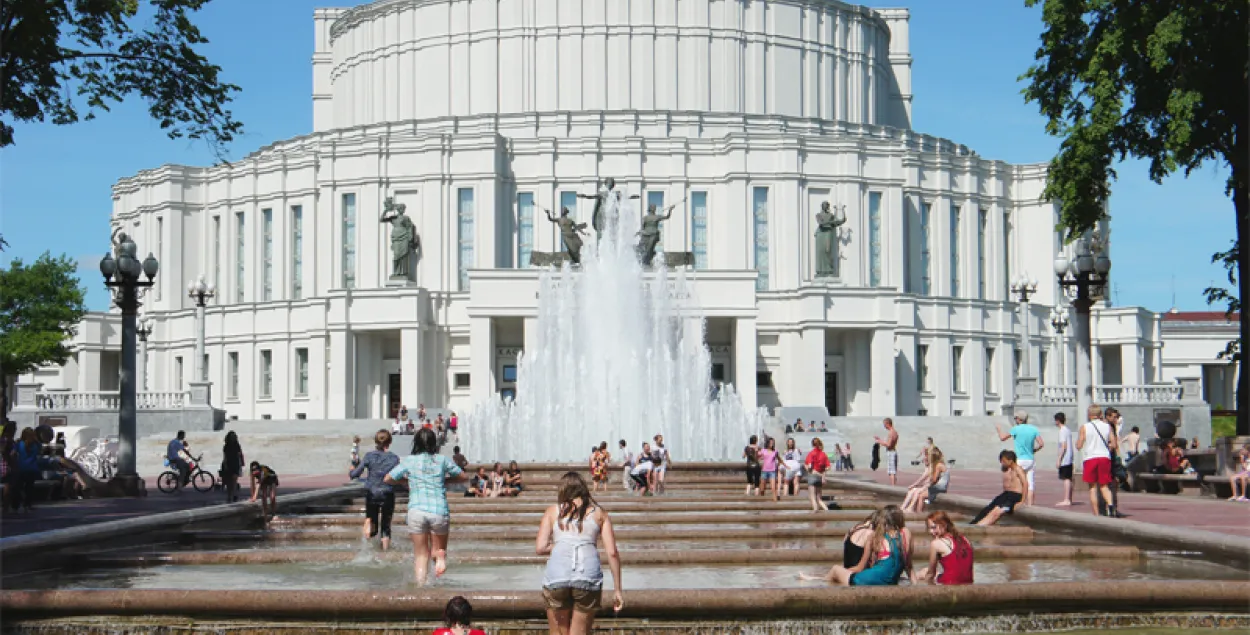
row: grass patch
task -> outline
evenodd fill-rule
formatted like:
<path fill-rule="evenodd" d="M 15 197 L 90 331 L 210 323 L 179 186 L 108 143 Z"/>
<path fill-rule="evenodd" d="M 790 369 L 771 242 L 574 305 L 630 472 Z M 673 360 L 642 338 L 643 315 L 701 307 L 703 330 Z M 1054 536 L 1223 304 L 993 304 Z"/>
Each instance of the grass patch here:
<path fill-rule="evenodd" d="M 1236 435 L 1236 416 L 1218 416 L 1212 418 L 1211 424 L 1212 434 L 1211 444 L 1214 445 L 1215 439 L 1232 436 Z"/>

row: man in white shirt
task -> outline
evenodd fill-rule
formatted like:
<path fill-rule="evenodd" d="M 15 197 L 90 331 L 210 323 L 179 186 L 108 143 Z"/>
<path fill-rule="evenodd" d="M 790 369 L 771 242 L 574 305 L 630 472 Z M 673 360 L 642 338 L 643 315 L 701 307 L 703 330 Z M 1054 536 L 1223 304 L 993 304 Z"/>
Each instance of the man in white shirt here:
<path fill-rule="evenodd" d="M 1063 487 L 1064 497 L 1056 506 L 1072 506 L 1071 498 L 1073 489 L 1074 449 L 1071 431 L 1066 426 L 1066 415 L 1062 412 L 1058 412 L 1053 417 L 1058 430 L 1058 454 L 1057 461 L 1058 475 Z"/>
<path fill-rule="evenodd" d="M 627 491 L 634 489 L 634 482 L 631 478 L 630 474 L 634 466 L 635 460 L 634 454 L 627 449 L 627 442 L 623 438 L 619 443 L 620 453 L 622 460 L 623 469 L 622 476 L 623 485 Z"/>

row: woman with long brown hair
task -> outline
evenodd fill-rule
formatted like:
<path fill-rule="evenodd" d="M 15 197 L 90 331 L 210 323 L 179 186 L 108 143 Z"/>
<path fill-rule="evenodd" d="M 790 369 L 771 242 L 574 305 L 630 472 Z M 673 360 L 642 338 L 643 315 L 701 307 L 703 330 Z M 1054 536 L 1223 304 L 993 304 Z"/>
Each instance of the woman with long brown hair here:
<path fill-rule="evenodd" d="M 618 612 L 623 609 L 621 566 L 612 524 L 607 512 L 598 506 L 581 475 L 576 472 L 568 472 L 561 478 L 557 502 L 545 511 L 536 540 L 536 554 L 549 556 L 544 575 L 543 592 L 551 635 L 585 635 L 591 631 L 595 615 L 601 604 L 603 576 L 597 544 L 601 538 L 608 557 L 615 587 L 613 607 Z"/>
<path fill-rule="evenodd" d="M 941 510 L 928 515 L 926 522 L 927 529 L 932 538 L 929 551 L 929 564 L 914 576 L 913 582 L 946 585 L 972 584 L 974 580 L 973 573 L 973 549 L 967 538 L 961 535 L 947 514 Z M 941 565 L 941 574 L 937 573 Z"/>
<path fill-rule="evenodd" d="M 944 460 L 944 455 L 936 445 L 927 448 L 924 455 L 927 468 L 920 478 L 910 487 L 901 506 L 903 512 L 916 513 L 923 512 L 926 504 L 935 499 L 937 494 L 946 492 L 949 482 L 949 472 Z"/>

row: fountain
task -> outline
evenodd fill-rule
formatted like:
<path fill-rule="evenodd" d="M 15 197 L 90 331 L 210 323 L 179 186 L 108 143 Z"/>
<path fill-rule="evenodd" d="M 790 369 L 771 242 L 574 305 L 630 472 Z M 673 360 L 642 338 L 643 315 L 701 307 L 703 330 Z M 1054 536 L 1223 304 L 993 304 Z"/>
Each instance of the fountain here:
<path fill-rule="evenodd" d="M 704 321 L 685 271 L 670 272 L 660 257 L 651 271 L 640 264 L 634 230 L 640 225 L 640 210 L 615 189 L 604 193 L 603 212 L 607 220 L 602 236 L 584 248 L 579 268 L 566 263 L 559 269 L 546 269 L 540 275 L 536 350 L 526 350 L 518 364 L 517 399 L 506 402 L 494 397 L 476 405 L 466 418 L 461 440 L 466 452 L 479 460 L 584 461 L 591 447 L 606 440 L 615 454 L 619 439 L 626 439 L 632 452 L 661 433 L 675 460 L 709 460 L 737 458 L 748 436 L 762 430 L 767 411 L 750 412 L 744 409 L 732 386 L 717 389 L 711 381 L 709 353 L 703 338 Z"/>

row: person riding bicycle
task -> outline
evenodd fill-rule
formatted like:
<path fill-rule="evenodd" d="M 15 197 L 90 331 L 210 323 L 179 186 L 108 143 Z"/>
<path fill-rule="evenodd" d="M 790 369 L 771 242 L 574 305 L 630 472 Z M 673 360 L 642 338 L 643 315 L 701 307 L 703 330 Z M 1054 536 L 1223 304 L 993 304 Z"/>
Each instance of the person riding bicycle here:
<path fill-rule="evenodd" d="M 185 440 L 186 432 L 179 429 L 175 439 L 171 440 L 167 447 L 167 459 L 171 467 L 177 470 L 180 475 L 180 487 L 188 484 L 190 479 L 190 463 L 184 459 L 183 455 L 187 453 L 187 444 Z"/>

